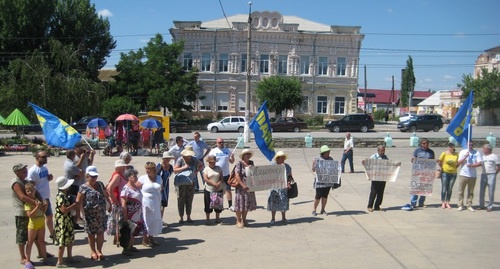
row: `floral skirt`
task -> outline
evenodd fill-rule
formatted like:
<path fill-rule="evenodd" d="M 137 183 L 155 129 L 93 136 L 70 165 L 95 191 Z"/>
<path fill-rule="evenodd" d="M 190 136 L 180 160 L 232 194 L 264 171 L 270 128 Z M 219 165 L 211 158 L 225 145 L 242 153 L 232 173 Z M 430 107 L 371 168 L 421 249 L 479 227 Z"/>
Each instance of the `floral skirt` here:
<path fill-rule="evenodd" d="M 234 210 L 237 211 L 252 211 L 256 209 L 257 207 L 255 192 L 248 192 L 244 190 L 241 188 L 236 188 L 236 192 L 234 202 Z"/>
<path fill-rule="evenodd" d="M 289 208 L 289 204 L 287 194 L 288 190 L 286 189 L 274 189 L 270 191 L 270 194 L 268 199 L 267 208 L 268 211 L 279 211 L 283 212 L 288 210 Z"/>

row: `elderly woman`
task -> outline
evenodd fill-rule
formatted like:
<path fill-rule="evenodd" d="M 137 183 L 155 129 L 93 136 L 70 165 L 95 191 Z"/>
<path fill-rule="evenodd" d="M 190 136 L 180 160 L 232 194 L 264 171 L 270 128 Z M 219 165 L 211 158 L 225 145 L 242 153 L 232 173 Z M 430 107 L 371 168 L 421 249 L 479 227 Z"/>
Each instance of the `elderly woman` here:
<path fill-rule="evenodd" d="M 194 182 L 197 172 L 203 168 L 203 164 L 196 158 L 196 154 L 193 149 L 189 144 L 181 153 L 181 158 L 177 159 L 177 160 L 174 166 L 174 172 L 177 174 L 185 171 L 189 172 L 190 178 L 193 184 L 187 185 L 182 185 L 176 186 L 179 217 L 180 217 L 179 223 L 184 223 L 184 209 L 186 212 L 187 218 L 187 222 L 192 223 L 193 221 L 190 216 L 192 211 L 192 204 L 194 196 Z"/>
<path fill-rule="evenodd" d="M 75 202 L 83 205 L 84 219 L 84 225 L 85 231 L 88 235 L 88 239 L 91 251 L 91 256 L 89 257 L 93 260 L 103 260 L 104 256 L 102 253 L 102 248 L 104 241 L 104 232 L 106 229 L 106 200 L 111 204 L 111 200 L 110 200 L 103 183 L 97 180 L 99 175 L 96 167 L 94 166 L 87 167 L 85 176 L 86 182 L 80 186 L 78 194 Z"/>
<path fill-rule="evenodd" d="M 453 188 L 457 175 L 458 164 L 458 160 L 459 154 L 455 152 L 455 147 L 453 143 L 448 143 L 448 149 L 439 156 L 438 163 L 441 169 L 441 177 L 442 189 L 441 193 L 442 207 L 444 209 L 446 208 L 451 209 L 450 200 Z"/>
<path fill-rule="evenodd" d="M 161 177 L 162 181 L 162 192 L 161 207 L 162 205 L 161 211 L 162 221 L 163 219 L 164 213 L 164 209 L 168 206 L 169 192 L 169 179 L 170 177 L 173 173 L 173 166 L 170 164 L 171 160 L 175 159 L 175 157 L 169 152 L 163 152 L 162 158 L 162 162 L 157 164 L 156 168 L 157 170 L 157 174 Z M 168 225 L 164 222 L 163 221 L 163 226 L 167 226 Z"/>
<path fill-rule="evenodd" d="M 134 242 L 134 236 L 141 235 L 143 236 L 143 244 L 148 246 L 152 245 L 151 244 L 148 239 L 147 234 L 146 225 L 145 227 L 142 211 L 142 194 L 140 189 L 138 186 L 138 171 L 133 169 L 129 169 L 125 171 L 124 176 L 128 182 L 123 188 L 120 195 L 121 199 L 121 204 L 123 212 L 123 221 L 135 224 L 135 229 L 131 231 L 131 235 L 130 240 L 128 247 L 124 248 L 122 254 L 129 256 L 133 255 L 134 252 L 138 252 L 138 250 L 133 246 Z"/>
<path fill-rule="evenodd" d="M 115 160 L 115 171 L 112 173 L 110 181 L 107 185 L 106 190 L 112 202 L 111 207 L 112 207 L 109 220 L 108 221 L 107 230 L 108 234 L 114 235 L 113 243 L 118 245 L 117 238 L 117 231 L 120 222 L 123 216 L 123 213 L 121 209 L 121 205 L 120 194 L 123 188 L 127 183 L 127 181 L 124 176 L 124 172 L 128 166 L 122 159 Z"/>
<path fill-rule="evenodd" d="M 290 185 L 292 177 L 292 169 L 289 164 L 283 162 L 287 159 L 287 155 L 282 151 L 278 151 L 275 155 L 273 165 L 284 165 L 285 167 L 287 182 L 287 188 L 279 189 L 274 189 L 270 190 L 269 198 L 268 199 L 267 210 L 271 212 L 271 219 L 270 223 L 271 225 L 275 224 L 275 219 L 276 211 L 280 211 L 282 215 L 282 222 L 285 223 L 287 222 L 286 216 L 286 212 L 289 208 L 288 189 Z"/>
<path fill-rule="evenodd" d="M 130 165 L 130 164 L 132 160 L 132 155 L 128 152 L 122 152 L 121 154 L 120 152 L 119 159 L 123 160 L 128 167 L 126 168 L 130 169 L 134 169 L 132 165 Z"/>
<path fill-rule="evenodd" d="M 149 247 L 160 244 L 153 237 L 160 234 L 162 230 L 161 205 L 161 197 L 162 181 L 161 177 L 157 175 L 156 164 L 152 162 L 147 162 L 145 166 L 146 171 L 146 175 L 141 176 L 138 181 L 141 188 L 142 197 L 142 210 L 147 232 L 147 240 L 142 244 Z"/>
<path fill-rule="evenodd" d="M 206 162 L 209 164 L 203 170 L 203 179 L 205 183 L 204 198 L 204 210 L 206 214 L 206 224 L 210 224 L 210 215 L 215 209 L 216 217 L 215 223 L 217 224 L 221 223 L 220 218 L 220 214 L 223 208 L 223 197 L 225 186 L 223 179 L 223 174 L 222 169 L 218 166 L 216 166 L 216 156 L 211 155 L 206 158 Z"/>
<path fill-rule="evenodd" d="M 235 200 L 234 208 L 236 212 L 236 226 L 239 228 L 243 228 L 244 226 L 248 226 L 247 219 L 246 221 L 248 211 L 253 211 L 257 208 L 255 193 L 253 192 L 249 192 L 246 184 L 247 178 L 245 168 L 249 167 L 254 165 L 253 161 L 250 160 L 253 155 L 252 151 L 248 149 L 244 149 L 239 156 L 241 160 L 235 164 L 235 173 L 239 174 L 241 179 L 240 184 L 236 187 L 235 194 Z"/>
<path fill-rule="evenodd" d="M 331 188 L 330 186 L 326 187 L 317 187 L 315 186 L 316 193 L 315 195 L 315 199 L 313 204 L 313 208 L 312 215 L 315 216 L 317 215 L 316 210 L 321 200 L 321 214 L 323 215 L 327 215 L 325 208 L 327 203 L 327 199 Z M 333 159 L 330 155 L 330 149 L 327 145 L 323 145 L 320 149 L 320 157 L 313 160 L 312 169 L 312 170 L 315 174 L 318 160 L 333 160 Z"/>

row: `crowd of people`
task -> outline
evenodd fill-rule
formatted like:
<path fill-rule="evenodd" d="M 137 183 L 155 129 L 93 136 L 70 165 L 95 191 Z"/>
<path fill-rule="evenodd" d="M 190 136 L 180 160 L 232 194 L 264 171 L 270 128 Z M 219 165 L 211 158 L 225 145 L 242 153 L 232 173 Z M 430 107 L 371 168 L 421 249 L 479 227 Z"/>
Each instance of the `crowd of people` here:
<path fill-rule="evenodd" d="M 57 178 L 55 184 L 58 190 L 53 209 L 50 200 L 50 183 L 54 178 L 47 168 L 48 153 L 44 151 L 36 152 L 34 165 L 29 168 L 24 164 L 15 164 L 12 169 L 16 176 L 11 182 L 16 228 L 16 238 L 22 263 L 27 268 L 34 268 L 31 254 L 34 243 L 44 264 L 51 265 L 48 259 L 54 256 L 46 251 L 45 227 L 54 245 L 58 246 L 56 267 L 63 268 L 80 261 L 73 258 L 72 251 L 75 230 L 84 230 L 87 235 L 90 252 L 89 258 L 93 260 L 107 259 L 102 250 L 105 233 L 113 236 L 113 243 L 123 248 L 122 255 L 131 256 L 140 251 L 134 246 L 134 237 L 142 236 L 142 246 L 151 247 L 161 244 L 157 237 L 168 224 L 163 221 L 165 209 L 169 205 L 170 181 L 175 173 L 174 183 L 180 224 L 192 223 L 193 200 L 195 192 L 202 190 L 206 225 L 223 223 L 220 215 L 224 208 L 224 195 L 228 203 L 228 210 L 235 212 L 236 228 L 248 227 L 248 213 L 257 209 L 256 194 L 248 188 L 247 168 L 257 165 L 252 160 L 254 152 L 245 148 L 235 161 L 234 152 L 225 147 L 223 138 L 217 138 L 215 148 L 211 148 L 201 139 L 199 132 L 194 132 L 194 141 L 188 142 L 181 136 L 176 137 L 174 145 L 164 152 L 159 163 L 145 162 L 143 175 L 131 165 L 132 155 L 124 151 L 114 163 L 114 170 L 108 182 L 104 184 L 99 178 L 98 168 L 94 164 L 95 151 L 79 141 L 72 150 L 67 150 L 64 165 L 64 175 Z M 491 211 L 493 207 L 496 175 L 500 170 L 500 161 L 489 144 L 484 145 L 481 153 L 473 148 L 473 142 L 469 141 L 468 148 L 457 153 L 451 143 L 446 151 L 442 153 L 436 161 L 442 185 L 441 198 L 443 209 L 452 208 L 450 201 L 457 174 L 459 179 L 458 210 L 476 211 L 472 206 L 478 166 L 483 169 L 480 181 L 479 209 Z M 270 165 L 283 165 L 287 183 L 283 188 L 270 189 L 266 207 L 271 215 L 270 225 L 276 224 L 276 212 L 281 212 L 281 223 L 287 223 L 286 213 L 289 209 L 288 191 L 293 181 L 292 168 L 286 161 L 288 156 L 284 151 L 277 151 Z M 340 181 L 334 185 L 315 184 L 315 193 L 312 215 L 317 216 L 317 207 L 321 204 L 319 214 L 327 215 L 326 207 L 329 193 L 340 185 Z M 372 181 L 367 208 L 368 212 L 383 210 L 381 206 L 386 185 L 386 181 Z M 352 161 L 354 144 L 351 136 L 347 132 L 339 174 L 343 173 L 345 160 L 350 160 L 350 171 L 355 172 Z M 429 141 L 423 138 L 419 146 L 414 152 L 412 162 L 419 158 L 435 159 L 434 151 L 429 148 Z M 320 148 L 319 156 L 313 160 L 312 169 L 313 173 L 320 169 L 319 164 L 333 159 L 330 155 L 331 149 L 326 144 Z M 408 210 L 418 207 L 425 207 L 425 196 L 411 195 L 410 204 L 402 208 Z M 369 159 L 389 160 L 382 144 Z M 239 183 L 234 189 L 234 197 L 229 182 L 231 164 L 234 172 L 239 178 Z M 489 201 L 485 205 L 485 192 L 488 186 Z M 211 222 L 211 215 L 215 211 L 215 221 Z M 62 258 L 66 250 L 66 259 Z"/>

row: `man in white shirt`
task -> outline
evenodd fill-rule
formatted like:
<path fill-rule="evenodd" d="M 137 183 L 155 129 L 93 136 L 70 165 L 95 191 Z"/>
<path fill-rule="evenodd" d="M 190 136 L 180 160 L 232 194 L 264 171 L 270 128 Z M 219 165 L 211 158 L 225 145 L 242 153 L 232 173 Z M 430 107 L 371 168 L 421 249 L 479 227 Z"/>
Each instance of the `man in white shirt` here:
<path fill-rule="evenodd" d="M 44 151 L 40 151 L 35 154 L 36 163 L 28 170 L 28 174 L 26 180 L 34 184 L 36 189 L 40 194 L 43 200 L 47 202 L 48 205 L 45 213 L 46 219 L 46 225 L 49 231 L 50 237 L 52 239 L 54 239 L 54 233 L 53 214 L 51 205 L 50 200 L 50 187 L 49 182 L 53 179 L 53 175 L 49 173 L 49 172 L 46 166 L 49 154 Z"/>
<path fill-rule="evenodd" d="M 341 161 L 342 174 L 343 173 L 345 172 L 344 168 L 346 159 L 348 159 L 349 160 L 350 170 L 351 173 L 354 173 L 353 158 L 353 149 L 354 147 L 353 140 L 349 132 L 347 132 L 345 136 L 344 147 L 343 155 Z"/>
<path fill-rule="evenodd" d="M 210 151 L 209 156 L 216 156 L 216 165 L 222 169 L 223 173 L 223 180 L 226 185 L 226 189 L 225 193 L 228 201 L 229 210 L 234 211 L 234 209 L 232 206 L 232 199 L 231 186 L 227 182 L 229 178 L 230 173 L 230 169 L 229 164 L 234 164 L 234 154 L 228 148 L 224 147 L 224 140 L 220 137 L 216 139 L 216 148 L 214 148 Z"/>
<path fill-rule="evenodd" d="M 458 193 L 459 199 L 458 206 L 458 211 L 464 210 L 464 191 L 467 186 L 467 209 L 472 212 L 476 212 L 475 211 L 472 206 L 472 203 L 474 195 L 474 189 L 477 177 L 476 168 L 482 165 L 482 157 L 480 152 L 473 149 L 473 141 L 468 141 L 468 149 L 464 149 L 460 151 L 458 161 L 458 165 L 462 166 L 459 173 L 459 181 L 458 185 L 459 189 Z"/>
<path fill-rule="evenodd" d="M 497 155 L 492 153 L 492 146 L 489 144 L 485 144 L 483 147 L 482 168 L 482 172 L 480 180 L 479 205 L 479 209 L 485 209 L 489 212 L 491 212 L 493 208 L 494 201 L 494 197 L 496 181 L 496 177 L 500 170 L 500 161 Z M 486 186 L 488 186 L 488 190 L 489 198 L 488 205 L 484 208 L 485 198 L 485 194 Z"/>

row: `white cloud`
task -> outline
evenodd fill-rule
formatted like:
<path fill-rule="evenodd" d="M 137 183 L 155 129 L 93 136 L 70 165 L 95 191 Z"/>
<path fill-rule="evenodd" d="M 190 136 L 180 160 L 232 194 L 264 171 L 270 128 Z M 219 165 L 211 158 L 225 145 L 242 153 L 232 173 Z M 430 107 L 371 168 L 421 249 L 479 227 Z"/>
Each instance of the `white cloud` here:
<path fill-rule="evenodd" d="M 100 10 L 98 11 L 98 15 L 99 15 L 103 17 L 109 17 L 113 16 L 113 15 L 110 10 L 106 9 L 102 9 L 104 10 Z"/>
<path fill-rule="evenodd" d="M 427 83 L 429 83 L 433 81 L 433 79 L 431 78 L 425 78 L 423 81 Z"/>
<path fill-rule="evenodd" d="M 466 37 L 464 33 L 460 32 L 456 32 L 458 33 L 455 33 L 455 37 L 459 38 L 463 38 Z"/>
<path fill-rule="evenodd" d="M 451 75 L 444 75 L 443 78 L 444 81 L 447 81 L 455 79 L 456 78 Z"/>
<path fill-rule="evenodd" d="M 143 43 L 147 43 L 151 40 L 147 39 L 139 39 L 139 42 Z"/>

